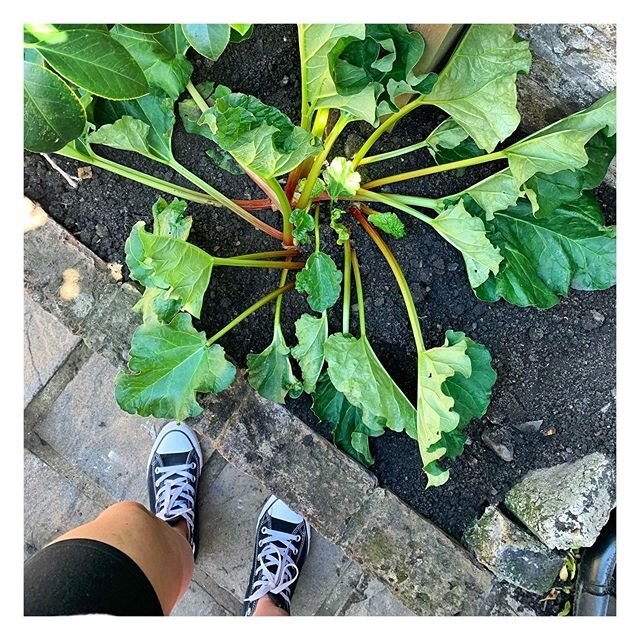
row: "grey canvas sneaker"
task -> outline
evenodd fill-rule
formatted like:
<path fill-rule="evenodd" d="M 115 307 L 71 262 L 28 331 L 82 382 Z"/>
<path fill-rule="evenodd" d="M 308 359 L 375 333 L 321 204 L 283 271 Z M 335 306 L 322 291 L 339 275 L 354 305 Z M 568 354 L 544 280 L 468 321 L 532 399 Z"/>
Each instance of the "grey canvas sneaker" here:
<path fill-rule="evenodd" d="M 182 518 L 186 522 L 191 544 L 195 558 L 198 550 L 198 518 L 197 495 L 199 480 L 203 464 L 203 457 L 196 435 L 186 425 L 172 422 L 164 427 L 158 435 L 152 448 L 148 463 L 147 476 L 150 510 L 159 518 L 173 525 Z"/>
<path fill-rule="evenodd" d="M 291 601 L 300 572 L 309 552 L 311 534 L 309 525 L 302 515 L 295 512 L 275 496 L 271 496 L 264 505 L 259 516 L 256 528 L 256 537 L 252 567 L 244 602 L 243 615 L 250 616 L 254 614 L 259 599 L 266 596 L 277 606 L 290 614 Z"/>

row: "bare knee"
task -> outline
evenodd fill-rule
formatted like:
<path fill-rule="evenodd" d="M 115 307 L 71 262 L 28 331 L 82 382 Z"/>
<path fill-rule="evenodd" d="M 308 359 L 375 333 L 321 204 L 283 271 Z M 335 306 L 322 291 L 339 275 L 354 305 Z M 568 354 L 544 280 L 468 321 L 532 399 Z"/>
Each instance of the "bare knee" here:
<path fill-rule="evenodd" d="M 134 501 L 122 501 L 112 505 L 103 511 L 99 517 L 107 516 L 108 517 L 119 517 L 127 520 L 143 518 L 156 518 L 145 506 L 138 502 Z"/>

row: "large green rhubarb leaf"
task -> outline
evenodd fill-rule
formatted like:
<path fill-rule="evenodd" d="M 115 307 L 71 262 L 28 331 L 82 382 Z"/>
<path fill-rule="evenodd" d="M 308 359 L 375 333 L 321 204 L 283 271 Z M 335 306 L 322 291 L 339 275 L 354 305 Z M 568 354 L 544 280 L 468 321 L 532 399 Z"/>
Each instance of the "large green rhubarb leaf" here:
<path fill-rule="evenodd" d="M 499 250 L 488 239 L 483 221 L 478 217 L 472 216 L 465 208 L 464 203 L 461 199 L 456 205 L 446 210 L 430 221 L 431 226 L 443 237 L 461 252 L 465 261 L 468 277 L 472 287 L 475 288 L 485 282 L 491 273 L 497 274 L 502 257 Z"/>
<path fill-rule="evenodd" d="M 374 424 L 373 429 L 364 423 L 362 411 L 348 402 L 344 394 L 338 391 L 333 385 L 328 375 L 325 371 L 319 378 L 313 397 L 312 410 L 318 418 L 331 424 L 334 443 L 349 455 L 365 466 L 371 466 L 374 461 L 369 448 L 369 437 L 376 437 L 383 434 L 384 429 Z"/>
<path fill-rule="evenodd" d="M 121 25 L 115 25 L 111 30 L 111 35 L 127 49 L 143 70 L 149 84 L 152 88 L 161 90 L 175 100 L 184 90 L 193 70 L 191 63 L 187 60 L 186 55 L 189 45 L 179 25 L 171 25 L 157 33 L 142 33 Z"/>
<path fill-rule="evenodd" d="M 459 424 L 460 416 L 454 409 L 454 400 L 443 387 L 446 380 L 451 378 L 457 373 L 467 378 L 471 376 L 472 370 L 471 360 L 466 353 L 467 343 L 463 340 L 451 345 L 446 338 L 443 346 L 418 352 L 417 434 L 417 438 L 424 469 L 428 479 L 427 487 L 440 485 L 447 481 L 449 474 L 437 465 L 437 461 L 446 454 L 446 446 L 441 441 L 442 434 L 454 431 Z"/>
<path fill-rule="evenodd" d="M 366 337 L 362 335 L 359 339 L 341 334 L 337 334 L 329 337 L 325 343 L 325 358 L 328 364 L 328 373 L 332 383 L 337 390 L 344 394 L 350 404 L 362 410 L 364 423 L 371 429 L 386 427 L 395 431 L 406 431 L 411 437 L 416 438 L 416 414 L 415 409 L 381 364 Z"/>
<path fill-rule="evenodd" d="M 607 136 L 613 136 L 616 132 L 616 92 L 614 91 L 597 101 L 588 108 L 565 118 L 508 147 L 504 151 L 508 159 L 511 172 L 519 187 L 536 173 L 552 174 L 565 170 L 573 170 L 587 166 L 589 159 L 586 147 L 588 141 L 602 129 Z"/>
<path fill-rule="evenodd" d="M 212 134 L 212 138 L 221 148 L 229 153 L 243 166 L 264 179 L 269 179 L 289 172 L 307 158 L 318 153 L 321 147 L 320 142 L 309 133 L 300 127 L 294 126 L 290 119 L 277 109 L 263 103 L 255 97 L 239 93 L 222 92 L 215 94 L 212 106 L 202 114 L 197 124 L 209 126 Z"/>
<path fill-rule="evenodd" d="M 298 397 L 303 391 L 302 385 L 293 373 L 289 357 L 290 349 L 286 344 L 278 323 L 274 330 L 274 336 L 271 344 L 261 354 L 248 354 L 247 359 L 249 384 L 264 397 L 274 402 L 283 404 L 288 393 L 292 397 Z"/>
<path fill-rule="evenodd" d="M 371 83 L 358 90 L 345 95 L 339 92 L 332 74 L 332 63 L 330 53 L 335 57 L 340 50 L 353 39 L 364 40 L 366 28 L 364 24 L 300 24 L 298 28 L 303 88 L 303 100 L 306 100 L 310 113 L 319 108 L 335 108 L 347 112 L 357 119 L 362 119 L 374 125 L 376 118 L 376 99 L 374 87 Z"/>
<path fill-rule="evenodd" d="M 514 25 L 503 24 L 477 24 L 470 26 L 445 67 L 440 74 L 431 92 L 420 100 L 426 103 L 435 105 L 447 112 L 473 139 L 479 147 L 489 152 L 514 132 L 521 120 L 516 107 L 517 96 L 515 82 L 518 72 L 528 72 L 531 62 L 531 56 L 527 41 L 516 41 Z"/>
<path fill-rule="evenodd" d="M 193 328 L 191 317 L 185 313 L 180 313 L 168 324 L 156 322 L 141 324 L 134 333 L 130 350 L 129 373 L 121 372 L 117 376 L 115 393 L 117 402 L 123 410 L 140 415 L 175 419 L 179 421 L 199 414 L 203 411 L 196 398 L 196 392 L 218 393 L 230 385 L 235 375 L 235 367 L 226 360 L 223 348 L 216 344 L 208 345 L 204 332 L 198 332 Z"/>
<path fill-rule="evenodd" d="M 295 329 L 298 343 L 290 352 L 298 362 L 302 373 L 304 392 L 313 393 L 324 363 L 324 344 L 328 336 L 328 322 L 326 312 L 318 318 L 305 313 L 295 322 Z"/>
<path fill-rule="evenodd" d="M 203 297 L 210 281 L 212 268 L 216 260 L 201 249 L 179 238 L 159 235 L 145 231 L 143 220 L 135 224 L 125 245 L 126 261 L 132 277 L 147 287 L 152 287 L 170 291 L 171 297 L 180 300 L 182 308 L 199 319 Z"/>
<path fill-rule="evenodd" d="M 559 296 L 566 296 L 571 288 L 581 290 L 602 290 L 615 285 L 616 233 L 615 227 L 605 225 L 599 205 L 591 193 L 584 193 L 579 199 L 556 208 L 553 214 L 543 218 L 534 218 L 530 202 L 521 199 L 517 205 L 495 213 L 494 219 L 487 223 L 489 240 L 498 247 L 504 259 L 497 275 L 492 275 L 475 291 L 479 298 L 488 301 L 495 301 L 501 298 L 519 306 L 552 307 L 560 301 Z"/>

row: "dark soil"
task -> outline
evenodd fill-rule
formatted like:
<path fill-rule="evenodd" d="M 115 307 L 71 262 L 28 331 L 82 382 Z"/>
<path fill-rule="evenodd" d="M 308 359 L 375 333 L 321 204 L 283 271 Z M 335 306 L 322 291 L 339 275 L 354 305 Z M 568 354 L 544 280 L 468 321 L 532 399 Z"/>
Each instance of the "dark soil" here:
<path fill-rule="evenodd" d="M 490 503 L 499 503 L 507 489 L 528 470 L 573 460 L 597 449 L 615 456 L 615 288 L 602 292 L 574 292 L 552 310 L 521 309 L 502 302 L 487 304 L 475 298 L 467 280 L 463 261 L 458 252 L 419 221 L 405 216 L 407 236 L 390 243 L 411 284 L 427 345 L 441 345 L 446 328 L 461 330 L 490 349 L 498 378 L 486 418 L 470 424 L 468 444 L 462 456 L 451 464 L 451 480 L 444 486 L 426 491 L 417 444 L 405 435 L 389 432 L 371 443 L 376 462 L 373 469 L 380 482 L 455 538 Z M 26 153 L 25 158 L 25 194 L 38 201 L 59 222 L 106 261 L 124 262 L 124 243 L 133 224 L 140 219 L 151 221 L 151 207 L 158 195 L 154 190 L 94 168 L 92 177 L 74 190 L 39 156 Z M 194 81 L 214 80 L 273 104 L 297 122 L 299 109 L 300 84 L 296 29 L 288 25 L 258 26 L 252 38 L 229 48 L 217 63 L 195 58 Z M 404 306 L 393 276 L 377 249 L 356 225 L 352 233 L 361 263 L 366 292 L 367 334 L 381 360 L 410 398 L 415 398 L 416 354 Z M 220 269 L 216 271 L 203 308 L 201 327 L 210 332 L 220 327 L 277 284 L 277 274 L 260 270 L 242 273 Z M 191 241 L 212 253 L 227 255 L 275 248 L 274 242 L 225 210 L 189 204 L 194 220 Z M 249 180 L 222 172 L 205 155 L 207 140 L 185 134 L 180 124 L 175 125 L 174 148 L 178 159 L 217 188 L 236 198 L 262 197 Z M 271 341 L 273 308 L 266 306 L 221 341 L 234 361 L 244 364 L 247 353 L 262 351 Z M 442 174 L 395 185 L 394 191 L 436 197 L 452 193 L 492 172 L 495 167 L 477 167 L 461 176 Z M 376 145 L 376 153 L 416 142 L 444 118 L 438 111 L 423 107 L 408 116 Z M 106 156 L 179 183 L 187 184 L 168 170 L 130 154 L 100 149 Z M 496 425 L 504 425 L 499 438 L 511 440 L 514 460 L 506 463 L 484 444 L 480 434 Z M 369 176 L 414 169 L 431 160 L 420 151 L 401 160 L 371 165 Z M 288 294 L 283 309 L 283 328 L 289 344 L 294 344 L 293 323 L 307 308 L 302 296 Z M 358 123 L 348 126 L 341 142 L 351 154 L 366 137 L 369 127 Z M 287 402 L 291 409 L 313 427 L 328 436 L 325 425 L 318 425 L 306 398 Z M 615 223 L 615 190 L 602 186 L 597 193 L 608 223 Z M 532 420 L 544 420 L 540 432 L 524 434 L 513 427 Z M 341 263 L 341 252 L 326 233 L 323 246 Z M 75 175 L 77 163 L 56 158 L 59 165 Z M 260 211 L 259 216 L 278 226 L 278 215 Z M 338 308 L 330 316 L 333 331 L 339 329 Z"/>

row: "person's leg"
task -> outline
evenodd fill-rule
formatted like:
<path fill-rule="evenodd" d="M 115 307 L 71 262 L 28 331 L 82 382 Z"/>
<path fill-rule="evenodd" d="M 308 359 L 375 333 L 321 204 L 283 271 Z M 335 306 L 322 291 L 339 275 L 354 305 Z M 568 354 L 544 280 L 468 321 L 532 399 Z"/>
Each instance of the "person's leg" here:
<path fill-rule="evenodd" d="M 87 539 L 102 542 L 118 549 L 134 561 L 149 580 L 154 589 L 161 604 L 163 611 L 167 616 L 188 587 L 193 572 L 194 562 L 193 552 L 187 538 L 186 524 L 169 525 L 157 517 L 137 502 L 120 502 L 108 508 L 94 520 L 68 532 L 55 540 L 52 544 L 68 539 Z"/>
<path fill-rule="evenodd" d="M 289 616 L 290 606 L 299 575 L 308 554 L 310 546 L 310 528 L 303 516 L 293 511 L 282 501 L 273 496 L 265 503 L 259 516 L 256 528 L 256 540 L 254 550 L 253 564 L 245 597 L 244 616 Z"/>
<path fill-rule="evenodd" d="M 25 615 L 71 615 L 75 613 L 112 613 L 116 615 L 149 615 L 168 614 L 187 588 L 191 578 L 198 544 L 197 513 L 197 490 L 203 462 L 202 455 L 196 436 L 187 426 L 170 423 L 158 434 L 148 461 L 147 478 L 151 511 L 137 502 L 121 502 L 107 509 L 96 519 L 65 534 L 34 555 L 25 565 Z M 145 595 L 138 600 L 134 595 L 138 592 Z"/>

